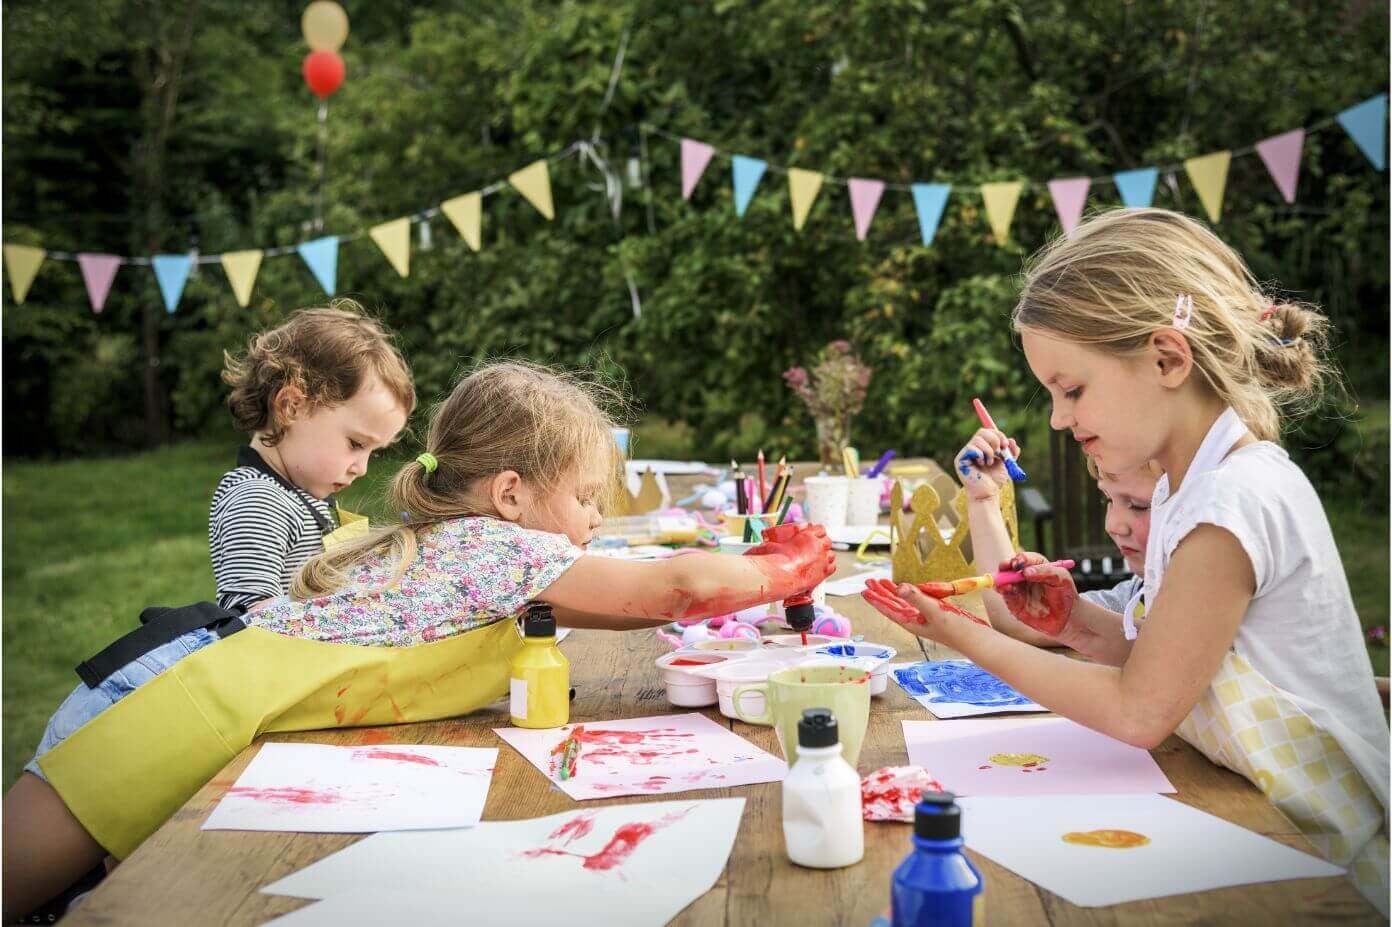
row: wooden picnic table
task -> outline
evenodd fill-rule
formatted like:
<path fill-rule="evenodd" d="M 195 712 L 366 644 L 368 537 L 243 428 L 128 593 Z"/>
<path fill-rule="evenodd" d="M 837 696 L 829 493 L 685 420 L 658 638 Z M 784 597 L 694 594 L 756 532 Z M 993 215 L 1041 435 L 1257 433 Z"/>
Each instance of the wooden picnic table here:
<path fill-rule="evenodd" d="M 259 749 L 259 742 L 246 749 L 115 870 L 64 923 L 77 927 L 131 924 L 256 925 L 314 902 L 262 894 L 259 889 L 359 840 L 361 836 L 199 830 L 204 819 Z M 910 824 L 865 823 L 865 858 L 855 866 L 833 871 L 803 869 L 788 861 L 782 839 L 780 784 L 768 784 L 613 799 L 615 803 L 732 797 L 746 798 L 739 834 L 722 878 L 672 922 L 681 925 L 840 925 L 865 927 L 888 906 L 892 871 L 910 849 Z M 985 881 L 985 919 L 992 924 L 1023 925 L 1385 923 L 1345 878 L 1308 879 L 1242 886 L 1100 908 L 1079 908 L 969 850 Z M 270 737 L 266 740 L 331 744 L 433 744 L 499 748 L 499 757 L 483 815 L 485 822 L 540 817 L 575 809 L 576 804 L 491 731 L 509 724 L 506 698 L 469 716 L 445 721 L 365 729 L 336 729 Z M 588 722 L 693 711 L 668 705 L 654 660 L 670 648 L 651 631 L 614 633 L 579 629 L 562 644 L 577 692 L 570 720 Z M 1212 763 L 1173 735 L 1152 753 L 1179 793 L 1173 798 L 1308 853 L 1315 851 L 1297 829 L 1247 780 Z M 884 695 L 874 699 L 859 768 L 862 775 L 881 767 L 908 763 L 900 721 L 933 718 L 892 682 Z M 895 646 L 900 663 L 922 659 L 916 640 L 856 597 L 831 600 L 866 640 Z M 724 719 L 713 706 L 703 713 L 776 756 L 782 754 L 772 729 Z M 854 554 L 841 553 L 839 577 L 855 570 Z"/>

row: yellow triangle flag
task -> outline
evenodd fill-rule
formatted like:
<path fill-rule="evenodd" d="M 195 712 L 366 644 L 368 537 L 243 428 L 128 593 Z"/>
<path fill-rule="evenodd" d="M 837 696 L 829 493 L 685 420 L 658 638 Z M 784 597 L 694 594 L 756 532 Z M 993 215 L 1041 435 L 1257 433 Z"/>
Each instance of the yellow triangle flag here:
<path fill-rule="evenodd" d="M 399 275 L 404 278 L 409 275 L 410 252 L 410 233 L 411 221 L 408 216 L 370 228 L 369 234 L 378 245 Z"/>
<path fill-rule="evenodd" d="M 450 220 L 469 246 L 476 252 L 481 249 L 481 192 L 470 192 L 441 203 L 440 209 Z"/>
<path fill-rule="evenodd" d="M 987 216 L 997 246 L 1003 246 L 1009 238 L 1009 230 L 1018 201 L 1023 188 L 1023 181 L 984 183 L 980 188 Z"/>
<path fill-rule="evenodd" d="M 1207 155 L 1185 160 L 1184 165 L 1189 176 L 1210 219 L 1215 223 L 1220 221 L 1225 190 L 1226 180 L 1231 158 L 1231 151 L 1224 150 Z"/>
<path fill-rule="evenodd" d="M 539 160 L 515 172 L 508 177 L 509 182 L 520 192 L 549 220 L 554 219 L 554 214 L 548 168 L 546 160 Z"/>
<path fill-rule="evenodd" d="M 4 262 L 8 268 L 14 299 L 18 305 L 24 302 L 33 279 L 45 259 L 46 253 L 43 249 L 24 245 L 3 245 Z"/>
<path fill-rule="evenodd" d="M 789 189 L 793 215 L 794 230 L 800 230 L 804 225 L 806 218 L 823 182 L 824 175 L 818 172 L 795 168 L 788 168 Z"/>
<path fill-rule="evenodd" d="M 248 305 L 251 293 L 263 255 L 262 250 L 247 250 L 225 253 L 221 257 L 221 263 L 230 283 L 239 306 L 244 307 Z"/>

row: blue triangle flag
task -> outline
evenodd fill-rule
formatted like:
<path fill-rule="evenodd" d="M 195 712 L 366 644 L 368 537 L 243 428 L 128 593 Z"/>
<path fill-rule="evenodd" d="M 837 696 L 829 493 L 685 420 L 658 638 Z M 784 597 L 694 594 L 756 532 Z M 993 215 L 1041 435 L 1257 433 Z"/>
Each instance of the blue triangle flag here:
<path fill-rule="evenodd" d="M 339 241 L 338 236 L 328 236 L 298 244 L 296 249 L 328 296 L 333 296 L 336 288 L 336 271 Z"/>
<path fill-rule="evenodd" d="M 738 216 L 742 218 L 758 184 L 765 171 L 767 166 L 764 160 L 734 154 L 732 161 L 735 207 Z"/>
<path fill-rule="evenodd" d="M 171 314 L 176 310 L 192 267 L 192 256 L 187 254 L 181 255 L 157 255 L 152 258 L 152 265 L 167 312 Z"/>
<path fill-rule="evenodd" d="M 1154 191 L 1158 176 L 1158 168 L 1148 167 L 1114 174 L 1113 178 L 1124 205 L 1131 208 L 1146 208 L 1152 205 Z"/>
<path fill-rule="evenodd" d="M 928 246 L 932 244 L 950 191 L 950 184 L 940 184 L 916 183 L 911 185 L 911 191 L 919 221 L 923 245 Z"/>
<path fill-rule="evenodd" d="M 1336 118 L 1377 170 L 1386 170 L 1386 155 L 1384 146 L 1387 118 L 1388 94 L 1380 94 L 1341 112 Z"/>

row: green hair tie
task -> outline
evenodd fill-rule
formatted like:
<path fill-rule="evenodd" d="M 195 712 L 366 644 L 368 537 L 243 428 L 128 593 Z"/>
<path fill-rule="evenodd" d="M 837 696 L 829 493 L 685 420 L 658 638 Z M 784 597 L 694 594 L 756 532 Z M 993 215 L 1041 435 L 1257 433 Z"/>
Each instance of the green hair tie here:
<path fill-rule="evenodd" d="M 438 460 L 433 454 L 426 452 L 417 456 L 416 461 L 422 465 L 428 474 L 432 473 L 438 468 Z"/>

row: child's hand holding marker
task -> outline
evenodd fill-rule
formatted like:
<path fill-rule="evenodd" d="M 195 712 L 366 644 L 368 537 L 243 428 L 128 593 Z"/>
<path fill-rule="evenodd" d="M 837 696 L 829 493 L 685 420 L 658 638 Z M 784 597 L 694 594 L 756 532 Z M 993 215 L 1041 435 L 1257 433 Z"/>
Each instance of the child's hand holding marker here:
<path fill-rule="evenodd" d="M 1019 448 L 1015 441 L 994 428 L 983 427 L 976 432 L 954 459 L 954 467 L 970 501 L 989 501 L 997 498 L 1001 487 L 1010 480 L 1005 461 L 1006 452 L 1019 457 Z"/>

